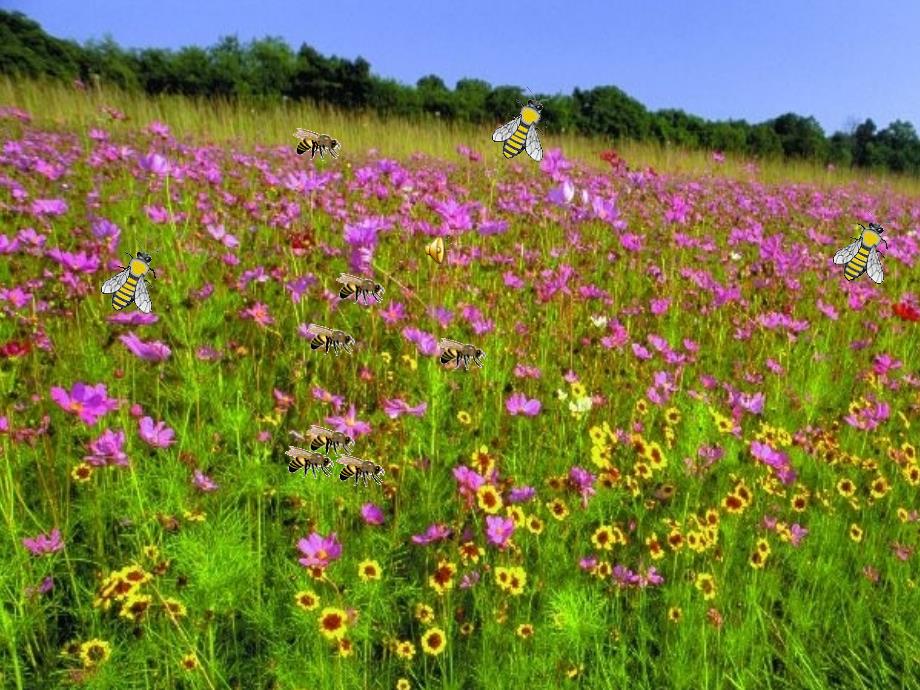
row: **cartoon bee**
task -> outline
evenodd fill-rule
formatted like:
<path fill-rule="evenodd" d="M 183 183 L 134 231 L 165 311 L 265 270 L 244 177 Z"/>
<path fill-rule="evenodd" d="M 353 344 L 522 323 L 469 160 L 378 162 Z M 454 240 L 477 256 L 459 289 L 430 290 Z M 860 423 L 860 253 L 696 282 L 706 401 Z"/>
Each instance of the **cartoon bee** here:
<path fill-rule="evenodd" d="M 864 273 L 868 273 L 870 279 L 880 285 L 883 280 L 883 270 L 877 248 L 880 243 L 884 243 L 887 249 L 887 241 L 880 236 L 884 231 L 883 227 L 871 222 L 867 228 L 861 224 L 857 224 L 862 230 L 860 236 L 852 243 L 836 253 L 833 260 L 835 265 L 845 265 L 844 274 L 847 280 L 852 281 L 859 277 Z"/>
<path fill-rule="evenodd" d="M 382 485 L 381 479 L 386 471 L 380 466 L 373 462 L 356 458 L 345 454 L 336 461 L 344 466 L 339 476 L 341 481 L 347 481 L 350 477 L 354 476 L 355 480 L 355 486 L 357 486 L 360 479 L 364 480 L 365 486 L 368 486 L 368 479 L 372 478 L 378 485 Z"/>
<path fill-rule="evenodd" d="M 287 452 L 284 454 L 292 458 L 288 466 L 289 472 L 294 473 L 303 468 L 305 477 L 308 470 L 312 470 L 314 478 L 318 478 L 317 471 L 318 467 L 326 476 L 330 476 L 334 463 L 330 458 L 316 452 L 312 452 L 298 447 L 290 446 Z"/>
<path fill-rule="evenodd" d="M 335 330 L 311 323 L 308 328 L 308 333 L 314 336 L 311 341 L 311 350 L 317 350 L 323 347 L 326 354 L 332 349 L 337 356 L 341 349 L 350 354 L 352 353 L 351 347 L 356 343 L 355 339 L 350 335 L 340 330 Z"/>
<path fill-rule="evenodd" d="M 130 260 L 128 267 L 123 267 L 121 271 L 104 283 L 101 290 L 103 294 L 112 294 L 112 308 L 119 311 L 134 302 L 139 310 L 145 313 L 150 313 L 152 305 L 144 279 L 145 275 L 149 272 L 156 276 L 155 270 L 150 267 L 151 258 L 148 254 L 137 252 L 136 258 L 128 254 Z"/>
<path fill-rule="evenodd" d="M 311 151 L 311 158 L 315 158 L 317 151 L 324 160 L 325 151 L 328 149 L 333 158 L 338 158 L 338 152 L 341 147 L 340 143 L 335 139 L 326 134 L 321 134 L 308 130 L 298 128 L 295 132 L 293 136 L 299 140 L 296 150 L 297 155 L 302 155 L 308 151 Z"/>
<path fill-rule="evenodd" d="M 528 100 L 527 105 L 522 108 L 520 114 L 511 121 L 496 129 L 492 136 L 494 142 L 504 142 L 503 149 L 503 156 L 508 159 L 515 157 L 526 148 L 527 153 L 536 161 L 542 161 L 543 151 L 535 125 L 540 119 L 543 105 L 533 100 Z"/>
<path fill-rule="evenodd" d="M 343 433 L 315 425 L 312 425 L 306 437 L 295 431 L 289 432 L 296 438 L 303 441 L 310 440 L 310 451 L 321 451 L 328 455 L 331 451 L 337 454 L 341 452 L 347 452 L 350 447 L 354 445 L 354 439 Z"/>
<path fill-rule="evenodd" d="M 380 302 L 385 289 L 379 284 L 370 279 L 360 277 L 349 274 L 342 273 L 336 281 L 344 285 L 339 292 L 340 299 L 344 300 L 349 299 L 353 296 L 356 303 L 363 296 L 366 305 L 370 296 L 374 297 L 377 302 Z"/>
<path fill-rule="evenodd" d="M 438 344 L 440 355 L 440 363 L 447 367 L 458 368 L 463 365 L 464 370 L 468 370 L 469 363 L 474 361 L 481 369 L 483 366 L 482 360 L 486 354 L 481 350 L 470 344 L 465 344 L 455 341 L 447 339 L 441 339 Z"/>

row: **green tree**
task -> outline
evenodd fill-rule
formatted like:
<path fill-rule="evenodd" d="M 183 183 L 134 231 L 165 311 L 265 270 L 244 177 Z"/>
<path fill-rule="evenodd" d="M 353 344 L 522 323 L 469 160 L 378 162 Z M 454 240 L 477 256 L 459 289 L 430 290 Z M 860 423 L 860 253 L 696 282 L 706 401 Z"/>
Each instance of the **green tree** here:
<path fill-rule="evenodd" d="M 0 74 L 14 75 L 33 78 L 41 76 L 49 76 L 53 78 L 76 78 L 79 74 L 80 59 L 85 51 L 73 41 L 65 41 L 54 38 L 45 33 L 39 24 L 29 19 L 21 13 L 0 11 Z"/>
<path fill-rule="evenodd" d="M 465 121 L 477 123 L 486 122 L 490 119 L 486 105 L 491 88 L 490 84 L 484 81 L 475 79 L 462 79 L 457 82 L 454 93 L 457 117 Z"/>
<path fill-rule="evenodd" d="M 651 130 L 651 118 L 644 106 L 616 87 L 605 86 L 586 91 L 575 89 L 573 96 L 579 131 L 609 136 L 614 139 L 625 139 L 642 140 L 649 137 Z"/>
<path fill-rule="evenodd" d="M 775 119 L 770 123 L 780 140 L 784 153 L 787 157 L 821 159 L 825 158 L 827 143 L 823 130 L 817 121 L 812 117 L 803 117 L 790 112 Z"/>
<path fill-rule="evenodd" d="M 905 121 L 895 120 L 885 129 L 879 132 L 876 138 L 877 145 L 881 149 L 880 154 L 887 168 L 896 172 L 915 172 L 920 171 L 920 140 L 915 129 L 911 123 Z"/>
<path fill-rule="evenodd" d="M 281 38 L 267 37 L 263 39 L 252 41 L 245 52 L 244 64 L 250 90 L 253 94 L 261 96 L 278 96 L 289 92 L 296 66 L 296 58 L 288 45 Z"/>
<path fill-rule="evenodd" d="M 486 96 L 485 107 L 489 120 L 496 123 L 509 121 L 520 112 L 522 102 L 527 102 L 520 87 L 508 86 L 497 86 Z"/>
<path fill-rule="evenodd" d="M 246 55 L 244 50 L 236 36 L 222 37 L 218 43 L 209 50 L 209 55 L 211 79 L 211 92 L 215 95 L 227 97 L 236 96 L 242 96 L 251 93 L 252 86 L 247 72 Z M 287 86 L 290 90 L 290 80 L 296 66 L 296 59 L 292 54 L 291 59 L 291 72 Z"/>
<path fill-rule="evenodd" d="M 449 119 L 453 119 L 457 113 L 454 97 L 440 78 L 434 75 L 429 75 L 419 79 L 416 86 L 423 109 L 426 113 L 434 114 Z"/>

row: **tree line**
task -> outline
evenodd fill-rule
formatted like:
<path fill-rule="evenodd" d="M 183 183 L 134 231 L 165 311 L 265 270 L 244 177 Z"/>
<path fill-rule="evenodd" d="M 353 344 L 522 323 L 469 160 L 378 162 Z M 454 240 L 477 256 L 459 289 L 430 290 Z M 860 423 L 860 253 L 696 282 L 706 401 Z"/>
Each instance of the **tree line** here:
<path fill-rule="evenodd" d="M 345 109 L 374 111 L 383 116 L 415 117 L 428 115 L 450 120 L 492 125 L 507 120 L 527 97 L 519 86 L 493 86 L 479 79 L 460 79 L 452 90 L 436 75 L 423 76 L 413 87 L 371 74 L 369 62 L 359 57 L 352 61 L 336 57 L 325 57 L 305 43 L 296 52 L 282 39 L 266 38 L 243 45 L 236 37 L 226 37 L 210 48 L 186 47 L 176 51 L 161 49 L 124 50 L 111 39 L 79 43 L 50 36 L 39 25 L 21 13 L 0 11 L 0 74 L 30 78 L 47 77 L 105 84 L 148 93 L 267 100 L 280 99 L 307 100 Z M 587 90 L 575 89 L 571 95 L 536 95 L 545 105 L 540 126 L 550 133 L 576 133 L 605 137 L 615 141 L 626 139 L 757 156 L 813 160 L 837 165 L 920 174 L 920 140 L 912 123 L 899 119 L 880 131 L 870 118 L 850 131 L 827 136 L 815 118 L 789 113 L 755 125 L 742 120 L 711 121 L 674 109 L 650 111 L 615 86 L 602 86 Z"/>

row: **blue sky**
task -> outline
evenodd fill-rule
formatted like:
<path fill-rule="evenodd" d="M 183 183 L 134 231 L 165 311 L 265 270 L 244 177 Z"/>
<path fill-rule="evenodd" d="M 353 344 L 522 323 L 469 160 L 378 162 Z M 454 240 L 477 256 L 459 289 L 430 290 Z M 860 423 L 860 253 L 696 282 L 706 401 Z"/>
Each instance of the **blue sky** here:
<path fill-rule="evenodd" d="M 19 10 L 39 22 L 50 34 L 82 41 L 110 34 L 123 47 L 212 46 L 221 36 L 234 34 L 244 41 L 269 35 L 282 37 L 296 49 L 305 41 L 324 54 L 367 58 L 374 73 L 411 84 L 426 74 L 439 74 L 451 88 L 462 77 L 482 78 L 493 84 L 525 85 L 537 92 L 555 93 L 613 83 L 652 109 L 675 107 L 712 119 L 743 118 L 755 123 L 789 111 L 814 116 L 829 133 L 871 116 L 880 128 L 895 119 L 907 119 L 920 129 L 920 56 L 917 51 L 920 3 L 903 0 L 856 1 L 851 0 L 685 1 L 646 2 L 540 0 L 508 2 L 422 0 L 379 2 L 352 0 L 300 1 L 168 0 L 4 0 L 4 8 Z"/>

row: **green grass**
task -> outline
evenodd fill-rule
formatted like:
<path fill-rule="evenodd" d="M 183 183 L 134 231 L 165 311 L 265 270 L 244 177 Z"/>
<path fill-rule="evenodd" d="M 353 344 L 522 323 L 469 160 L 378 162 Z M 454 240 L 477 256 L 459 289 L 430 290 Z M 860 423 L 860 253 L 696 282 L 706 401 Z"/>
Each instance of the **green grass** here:
<path fill-rule="evenodd" d="M 0 173 L 21 182 L 31 199 L 64 197 L 71 208 L 64 216 L 38 219 L 11 209 L 11 193 L 0 197 L 7 237 L 28 226 L 48 234 L 47 246 L 88 249 L 90 217 L 101 214 L 122 228 L 119 250 L 155 247 L 154 325 L 127 327 L 107 323 L 112 307 L 97 291 L 109 268 L 77 280 L 86 291 L 66 288 L 52 259 L 20 253 L 0 260 L 0 283 L 5 289 L 37 280 L 35 303 L 0 320 L 0 341 L 35 338 L 38 323 L 55 347 L 0 362 L 0 412 L 15 430 L 37 427 L 47 413 L 51 431 L 30 442 L 0 434 L 0 512 L 7 537 L 0 544 L 0 688 L 391 688 L 404 677 L 416 688 L 624 688 L 729 689 L 920 688 L 917 554 L 904 563 L 890 555 L 893 541 L 917 547 L 917 523 L 901 523 L 895 510 L 918 506 L 917 495 L 886 451 L 917 440 L 917 389 L 875 387 L 862 376 L 878 353 L 888 353 L 916 374 L 917 331 L 889 317 L 890 303 L 915 285 L 916 269 L 887 258 L 885 289 L 865 311 L 854 311 L 818 263 L 800 263 L 798 292 L 777 281 L 759 290 L 741 269 L 757 261 L 757 250 L 724 244 L 735 223 L 753 218 L 797 247 L 804 227 L 837 234 L 842 221 L 817 221 L 807 213 L 810 191 L 791 199 L 787 218 L 744 211 L 719 177 L 749 178 L 741 159 L 715 167 L 708 154 L 626 145 L 617 148 L 634 169 L 649 165 L 667 175 L 669 192 L 691 178 L 703 185 L 702 222 L 681 229 L 695 238 L 714 237 L 719 252 L 677 249 L 659 197 L 600 176 L 602 142 L 562 137 L 544 144 L 595 167 L 574 172 L 578 186 L 613 184 L 631 231 L 645 235 L 646 250 L 626 253 L 605 222 L 574 222 L 547 204 L 547 215 L 501 214 L 496 183 L 526 183 L 541 199 L 550 185 L 543 177 L 495 167 L 496 152 L 479 128 L 379 120 L 292 105 L 255 112 L 230 104 L 77 92 L 66 87 L 0 82 L 0 102 L 32 112 L 32 126 L 0 119 L 2 140 L 24 140 L 41 157 L 75 155 L 67 175 L 54 182 L 4 163 Z M 292 253 L 289 232 L 309 229 L 316 242 L 343 248 L 342 223 L 290 190 L 268 188 L 259 172 L 230 158 L 255 147 L 292 147 L 294 126 L 314 126 L 341 135 L 343 180 L 321 194 L 367 212 L 407 220 L 434 217 L 422 202 L 405 214 L 395 194 L 378 201 L 348 187 L 370 147 L 399 160 L 431 198 L 473 199 L 511 223 L 507 235 L 464 234 L 462 246 L 509 257 L 511 264 L 433 265 L 421 252 L 428 239 L 396 230 L 382 234 L 374 263 L 415 292 L 413 299 L 388 280 L 385 300 L 405 303 L 412 325 L 443 336 L 475 338 L 458 316 L 463 304 L 476 304 L 497 327 L 483 338 L 487 366 L 468 375 L 449 375 L 383 323 L 378 309 L 330 308 L 316 286 L 294 305 L 282 282 L 310 271 L 330 290 L 348 257 Z M 310 395 L 314 385 L 344 396 L 375 429 L 354 452 L 387 465 L 391 500 L 377 487 L 353 489 L 334 478 L 290 477 L 283 462 L 289 429 L 304 429 L 332 412 Z M 846 457 L 830 464 L 796 446 L 784 448 L 811 498 L 802 514 L 760 484 L 768 474 L 747 451 L 759 421 L 745 415 L 739 437 L 720 433 L 712 413 L 730 414 L 719 389 L 702 398 L 701 373 L 767 396 L 763 422 L 792 434 L 810 425 L 832 431 Z M 539 500 L 524 509 L 546 522 L 542 534 L 515 532 L 516 551 L 498 552 L 484 543 L 482 510 L 464 510 L 450 470 L 485 444 L 503 476 L 537 487 Z M 203 182 L 150 180 L 130 162 L 96 168 L 88 163 L 90 127 L 105 127 L 115 142 L 190 163 L 191 159 L 139 130 L 155 119 L 191 143 L 220 142 L 225 191 L 259 206 L 256 218 Z M 589 428 L 605 423 L 625 430 L 641 420 L 645 439 L 664 446 L 668 463 L 634 495 L 625 482 L 598 490 L 584 511 L 572 491 L 546 486 L 576 464 L 595 472 Z M 851 172 L 763 162 L 750 196 L 780 194 L 794 184 L 814 185 L 847 214 L 858 213 L 862 193 L 907 229 L 920 184 L 902 178 L 866 180 Z M 672 404 L 683 415 L 668 448 L 662 410 L 634 411 L 663 361 L 638 362 L 630 348 L 604 350 L 590 315 L 618 315 L 637 344 L 658 333 L 680 352 L 684 337 L 700 343 L 699 355 L 685 366 Z M 92 605 L 102 577 L 134 562 L 158 573 L 143 589 L 157 605 L 165 596 L 180 599 L 189 613 L 174 624 L 161 610 L 136 623 Z M 600 524 L 619 524 L 631 540 L 600 557 L 632 567 L 655 565 L 666 579 L 664 587 L 622 592 L 579 570 L 578 559 L 595 551 L 590 536 Z M 615 296 L 612 306 L 561 295 L 546 302 L 504 287 L 506 269 L 536 284 L 564 262 L 575 268 L 571 289 L 592 281 Z M 102 381 L 125 404 L 90 429 L 49 400 L 49 389 Z M 462 572 L 455 541 L 421 548 L 408 541 L 434 521 L 472 529 L 483 554 L 480 584 L 468 591 L 457 587 Z M 697 554 L 685 548 L 653 562 L 645 538 L 667 539 L 671 519 L 686 532 L 709 507 L 721 510 L 718 541 Z M 85 485 L 70 474 L 103 428 L 125 429 L 131 468 L 98 469 Z M 296 541 L 312 531 L 338 533 L 344 550 L 323 581 L 313 581 L 297 561 Z M 340 324 L 363 343 L 353 357 L 322 357 L 295 331 L 309 321 Z M 810 532 L 797 549 L 770 533 L 771 555 L 763 571 L 748 565 L 765 514 L 806 525 Z M 740 284 L 748 306 L 731 304 L 703 315 L 708 298 L 680 275 L 684 267 L 705 268 L 724 284 Z M 745 317 L 786 308 L 813 325 L 793 342 L 785 333 L 755 329 L 750 342 L 733 337 Z M 198 219 L 199 192 L 220 210 L 222 223 L 241 240 L 240 266 L 229 267 Z M 327 605 L 358 611 L 348 632 L 355 654 L 342 659 L 319 634 L 316 614 Z M 871 393 L 891 404 L 890 420 L 872 433 L 841 422 L 851 401 Z M 554 396 L 569 368 L 608 403 L 579 417 Z M 430 604 L 449 644 L 438 658 L 423 654 L 414 606 Z M 151 449 L 138 436 L 131 403 L 176 430 L 176 445 Z M 59 652 L 67 641 L 109 641 L 113 657 L 90 672 Z M 159 365 L 138 360 L 116 338 L 128 330 L 171 347 L 172 357 Z M 483 566 L 524 566 L 528 580 L 520 598 L 503 595 Z M 67 547 L 53 556 L 31 557 L 20 540 L 60 527 Z M 429 404 L 424 418 L 387 419 L 380 401 L 394 397 Z M 724 447 L 724 459 L 699 476 L 685 470 L 684 459 L 713 443 Z M 754 504 L 737 517 L 719 507 L 739 477 L 754 491 Z M 543 402 L 534 420 L 506 413 L 507 386 Z M 458 565 L 454 588 L 440 598 L 427 582 L 442 557 Z M 287 231 L 269 222 L 280 200 L 300 202 L 304 214 Z M 267 303 L 276 322 L 263 330 L 237 314 L 255 301 Z M 636 472 L 636 455 L 626 443 L 611 449 L 611 462 L 624 476 Z M 144 209 L 152 204 L 191 214 L 188 222 L 153 224 Z M 452 308 L 457 321 L 444 333 L 416 302 Z M 285 275 L 237 290 L 239 274 L 258 265 Z M 363 525 L 358 510 L 367 500 L 384 507 L 388 521 L 379 529 Z M 665 316 L 619 311 L 659 296 L 673 301 Z M 220 490 L 202 495 L 190 485 L 193 466 L 215 478 Z M 306 588 L 321 596 L 320 609 L 307 613 L 295 607 L 295 593 Z M 414 642 L 416 658 L 404 663 L 386 647 L 389 638 Z M 486 153 L 481 167 L 456 163 L 459 142 Z M 646 503 L 661 480 L 676 484 L 676 496 L 665 505 Z M 358 562 L 379 560 L 383 579 L 365 583 L 357 577 Z M 845 476 L 859 485 L 860 504 L 851 506 L 834 487 Z M 867 486 L 880 471 L 893 485 L 884 499 L 870 500 Z M 718 594 L 707 602 L 693 584 L 698 573 L 714 575 Z M 520 380 L 511 374 L 518 361 L 541 367 L 541 380 Z M 302 162 L 264 154 L 275 172 L 300 169 Z M 563 497 L 572 514 L 557 522 L 545 502 Z M 54 576 L 53 592 L 33 598 L 24 594 L 47 576 Z M 121 109 L 130 119 L 116 124 L 99 115 L 102 104 Z M 867 323 L 880 327 L 869 348 L 855 351 L 849 343 L 867 336 Z M 835 306 L 842 316 L 831 322 L 816 311 L 817 297 Z M 194 353 L 203 345 L 221 350 L 221 362 L 203 362 Z M 274 388 L 297 401 L 288 411 L 275 410 Z M 186 674 L 178 661 L 194 651 L 202 668 Z M 215 285 L 209 300 L 188 298 L 206 282 Z M 767 356 L 786 368 L 783 378 L 764 370 Z M 866 530 L 859 546 L 847 536 L 851 522 Z M 514 635 L 523 622 L 536 628 L 530 641 Z M 882 572 L 874 585 L 861 572 L 869 564 Z M 586 249 L 577 250 L 567 232 L 575 227 Z M 540 258 L 527 261 L 516 245 L 522 242 Z M 730 249 L 745 254 L 737 265 L 723 259 Z M 671 606 L 684 611 L 679 624 L 667 621 Z M 647 266 L 659 266 L 666 282 L 652 280 Z M 475 630 L 462 636 L 458 609 Z M 708 211 L 705 200 L 719 200 L 725 213 Z M 98 209 L 86 202 L 92 189 L 100 190 Z M 743 381 L 750 372 L 764 375 L 762 385 Z M 443 190 L 424 176 L 444 173 Z M 447 161 L 408 159 L 414 151 Z M 462 410 L 473 417 L 469 428 L 457 421 Z"/>

